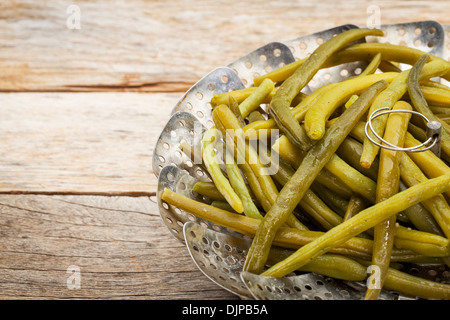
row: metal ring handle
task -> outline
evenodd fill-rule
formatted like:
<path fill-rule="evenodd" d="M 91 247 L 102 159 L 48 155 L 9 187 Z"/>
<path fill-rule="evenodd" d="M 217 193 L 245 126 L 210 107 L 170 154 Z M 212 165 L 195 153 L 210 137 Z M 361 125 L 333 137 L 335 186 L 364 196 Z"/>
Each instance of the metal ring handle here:
<path fill-rule="evenodd" d="M 372 125 L 372 120 L 382 115 L 392 113 L 409 113 L 418 115 L 425 119 L 427 123 L 430 123 L 430 120 L 422 114 L 418 112 L 410 110 L 390 110 L 387 106 L 374 111 L 369 117 L 366 123 L 365 128 L 365 133 L 367 137 L 371 142 L 380 147 L 390 150 L 394 151 L 417 152 L 421 152 L 432 149 L 440 140 L 439 134 L 430 135 L 427 140 L 417 146 L 406 148 L 399 147 L 392 144 L 380 137 L 375 131 Z M 368 129 L 369 128 L 374 136 L 384 143 L 384 144 L 379 143 L 369 136 Z M 431 141 L 432 143 L 428 145 Z"/>

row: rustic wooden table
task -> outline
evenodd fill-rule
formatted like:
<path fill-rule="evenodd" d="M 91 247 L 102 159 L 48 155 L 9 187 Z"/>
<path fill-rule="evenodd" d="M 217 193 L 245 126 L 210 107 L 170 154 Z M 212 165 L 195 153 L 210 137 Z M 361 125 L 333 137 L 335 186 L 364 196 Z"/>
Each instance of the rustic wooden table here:
<path fill-rule="evenodd" d="M 431 19 L 450 24 L 449 1 L 266 1 L 155 1 L 133 0 L 122 1 L 54 0 L 1 0 L 0 8 L 0 299 L 237 299 L 233 295 L 213 284 L 195 267 L 185 247 L 171 236 L 160 219 L 154 196 L 157 182 L 151 164 L 153 147 L 174 105 L 185 91 L 203 75 L 271 41 L 289 40 L 298 36 L 349 23 L 364 26 L 378 8 L 381 24 Z"/>

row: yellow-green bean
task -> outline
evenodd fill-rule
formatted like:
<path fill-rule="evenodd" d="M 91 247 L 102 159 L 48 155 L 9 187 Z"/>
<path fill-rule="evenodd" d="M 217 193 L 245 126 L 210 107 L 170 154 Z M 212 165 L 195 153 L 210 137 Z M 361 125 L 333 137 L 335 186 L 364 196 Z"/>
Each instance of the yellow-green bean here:
<path fill-rule="evenodd" d="M 291 179 L 284 185 L 271 209 L 267 212 L 262 221 L 254 238 L 245 263 L 244 268 L 248 272 L 258 273 L 262 270 L 266 261 L 269 250 L 277 230 L 285 223 L 286 219 L 298 204 L 319 173 L 335 152 L 338 147 L 359 120 L 364 113 L 368 109 L 370 104 L 379 91 L 386 87 L 387 82 L 383 81 L 373 85 L 361 95 L 361 97 L 349 108 L 348 108 L 327 132 L 324 138 L 315 145 L 307 154 Z"/>
<path fill-rule="evenodd" d="M 239 104 L 239 108 L 243 118 L 246 118 L 251 112 L 255 110 L 261 105 L 274 89 L 274 82 L 269 79 L 265 79 L 246 99 Z"/>
<path fill-rule="evenodd" d="M 333 247 L 345 242 L 355 236 L 374 226 L 378 223 L 399 212 L 406 209 L 410 206 L 440 194 L 450 189 L 450 173 L 445 175 L 420 183 L 401 192 L 360 212 L 360 213 L 330 230 L 326 232 L 323 236 L 304 246 L 299 249 L 290 257 L 266 270 L 262 275 L 267 276 L 281 277 L 297 269 L 313 260 L 318 256 L 327 252 Z"/>
<path fill-rule="evenodd" d="M 241 200 L 232 187 L 228 180 L 221 171 L 217 157 L 214 149 L 215 145 L 219 140 L 219 132 L 214 126 L 204 134 L 202 142 L 202 154 L 205 165 L 213 180 L 213 181 L 217 188 L 234 210 L 239 213 L 243 212 L 244 208 Z"/>

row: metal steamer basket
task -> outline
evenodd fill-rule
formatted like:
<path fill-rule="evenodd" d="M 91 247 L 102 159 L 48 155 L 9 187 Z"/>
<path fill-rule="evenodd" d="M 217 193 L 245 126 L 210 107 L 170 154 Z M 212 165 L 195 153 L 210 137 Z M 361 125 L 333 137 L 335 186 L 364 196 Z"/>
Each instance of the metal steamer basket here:
<path fill-rule="evenodd" d="M 358 26 L 348 24 L 283 42 L 272 42 L 251 52 L 226 66 L 216 68 L 201 79 L 187 91 L 173 108 L 171 116 L 155 145 L 153 159 L 153 170 L 158 179 L 157 200 L 162 221 L 174 237 L 185 244 L 195 264 L 213 282 L 243 299 L 320 299 L 324 300 L 355 299 L 364 299 L 366 283 L 342 281 L 312 273 L 293 274 L 283 278 L 262 277 L 242 271 L 245 257 L 251 244 L 251 239 L 236 232 L 196 217 L 164 202 L 161 198 L 163 190 L 167 188 L 190 198 L 209 204 L 211 200 L 192 191 L 196 181 L 211 181 L 207 171 L 180 150 L 179 145 L 184 141 L 199 149 L 203 133 L 213 125 L 210 102 L 213 95 L 250 87 L 253 83 L 253 78 L 270 72 L 282 66 L 306 57 L 310 54 L 322 43 L 335 35 Z M 413 47 L 448 60 L 450 56 L 450 25 L 442 25 L 435 21 L 417 21 L 419 22 L 383 25 L 379 26 L 385 33 L 385 38 L 365 37 L 367 42 L 385 42 Z M 363 62 L 354 62 L 320 70 L 303 90 L 307 94 L 327 83 L 335 82 L 359 74 L 367 64 Z M 444 282 L 450 282 L 450 271 L 444 266 L 411 265 L 409 272 L 424 278 Z M 382 290 L 379 299 L 417 299 L 399 293 Z M 411 66 L 399 65 L 402 70 Z"/>

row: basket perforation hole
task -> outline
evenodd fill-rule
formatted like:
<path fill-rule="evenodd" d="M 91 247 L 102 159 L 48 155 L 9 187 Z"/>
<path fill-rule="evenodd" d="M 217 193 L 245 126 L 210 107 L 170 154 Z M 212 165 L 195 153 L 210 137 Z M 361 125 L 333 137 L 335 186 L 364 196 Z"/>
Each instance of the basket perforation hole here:
<path fill-rule="evenodd" d="M 278 49 L 274 49 L 273 55 L 276 57 L 280 57 L 281 55 L 281 50 L 277 48 Z"/>
<path fill-rule="evenodd" d="M 414 32 L 416 35 L 420 35 L 422 33 L 422 29 L 420 28 L 416 28 L 414 31 Z"/>
<path fill-rule="evenodd" d="M 267 60 L 267 56 L 263 54 L 259 56 L 259 60 L 262 62 L 266 62 Z"/>
<path fill-rule="evenodd" d="M 436 29 L 435 27 L 432 27 L 428 30 L 429 34 L 435 34 L 437 30 Z"/>
<path fill-rule="evenodd" d="M 227 75 L 222 75 L 221 77 L 221 81 L 224 83 L 228 83 L 229 79 Z"/>
<path fill-rule="evenodd" d="M 431 48 L 435 45 L 434 41 L 429 41 L 427 44 L 428 47 Z"/>
<path fill-rule="evenodd" d="M 202 100 L 203 98 L 203 94 L 201 92 L 197 92 L 196 94 L 196 98 L 199 100 Z"/>
<path fill-rule="evenodd" d="M 404 36 L 406 32 L 404 28 L 399 28 L 398 33 L 399 36 Z"/>
<path fill-rule="evenodd" d="M 199 118 L 203 118 L 204 116 L 203 112 L 201 111 L 197 111 L 196 113 Z"/>
<path fill-rule="evenodd" d="M 245 65 L 247 69 L 251 69 L 253 65 L 251 61 L 247 61 L 246 60 Z"/>

